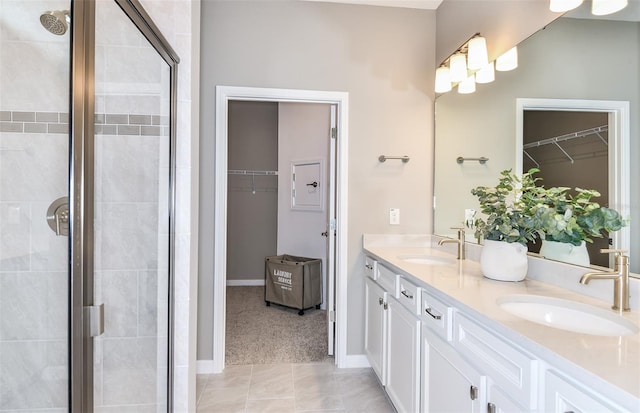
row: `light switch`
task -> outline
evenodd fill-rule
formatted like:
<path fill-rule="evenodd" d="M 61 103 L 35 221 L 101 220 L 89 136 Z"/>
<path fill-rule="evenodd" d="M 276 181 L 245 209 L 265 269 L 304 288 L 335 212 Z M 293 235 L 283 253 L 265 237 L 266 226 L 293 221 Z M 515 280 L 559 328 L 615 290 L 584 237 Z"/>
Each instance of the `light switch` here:
<path fill-rule="evenodd" d="M 392 225 L 399 225 L 400 223 L 400 209 L 398 208 L 390 208 L 389 213 L 389 224 Z"/>

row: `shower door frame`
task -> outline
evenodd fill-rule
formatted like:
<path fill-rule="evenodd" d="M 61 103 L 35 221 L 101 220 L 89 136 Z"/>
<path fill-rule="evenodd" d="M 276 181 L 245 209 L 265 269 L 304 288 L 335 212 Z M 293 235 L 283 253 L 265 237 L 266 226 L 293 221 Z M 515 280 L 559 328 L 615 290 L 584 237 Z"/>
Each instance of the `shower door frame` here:
<path fill-rule="evenodd" d="M 95 5 L 97 0 L 71 0 L 71 61 L 70 90 L 70 134 L 69 197 L 70 201 L 69 256 L 70 260 L 69 297 L 69 412 L 93 412 L 93 339 L 89 332 L 91 328 L 89 313 L 94 305 L 94 270 L 93 266 L 94 240 L 93 226 L 94 218 L 94 137 L 95 91 Z M 170 145 L 169 154 L 170 168 L 169 191 L 169 293 L 168 300 L 169 324 L 168 328 L 167 411 L 173 411 L 173 366 L 175 243 L 175 196 L 176 154 L 177 86 L 177 73 L 179 57 L 146 12 L 138 0 L 114 0 L 170 68 L 170 100 L 169 121 Z"/>

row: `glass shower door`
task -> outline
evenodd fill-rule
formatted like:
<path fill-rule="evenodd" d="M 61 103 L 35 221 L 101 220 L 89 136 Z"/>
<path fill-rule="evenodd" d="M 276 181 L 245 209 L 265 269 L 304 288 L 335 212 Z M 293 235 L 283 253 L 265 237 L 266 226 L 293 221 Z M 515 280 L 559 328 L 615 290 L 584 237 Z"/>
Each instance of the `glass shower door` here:
<path fill-rule="evenodd" d="M 68 294 L 69 260 L 68 217 L 66 205 L 69 177 L 69 104 L 70 36 L 62 22 L 54 28 L 51 24 L 69 9 L 69 1 L 42 1 L 0 0 L 0 411 L 24 411 L 67 412 L 69 391 Z M 41 16 L 49 25 L 46 29 L 40 22 Z M 51 217 L 53 226 L 47 224 L 47 216 Z M 58 199 L 57 206 L 49 208 Z"/>
<path fill-rule="evenodd" d="M 94 405 L 97 411 L 119 411 L 154 412 L 167 411 L 167 397 L 169 313 L 169 260 L 170 150 L 169 127 L 170 101 L 170 68 L 138 29 L 114 1 L 98 1 L 96 5 L 95 91 L 94 234 L 94 303 L 104 305 L 104 333 L 94 339 Z"/>

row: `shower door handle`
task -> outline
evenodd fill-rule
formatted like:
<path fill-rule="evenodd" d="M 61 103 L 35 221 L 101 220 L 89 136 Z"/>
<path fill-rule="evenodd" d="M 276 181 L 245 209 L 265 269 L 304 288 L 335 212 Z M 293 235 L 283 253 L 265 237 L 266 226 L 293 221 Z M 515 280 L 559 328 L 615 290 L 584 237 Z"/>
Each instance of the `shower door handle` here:
<path fill-rule="evenodd" d="M 69 206 L 67 197 L 61 197 L 51 203 L 47 211 L 46 217 L 49 227 L 59 236 L 69 236 Z"/>

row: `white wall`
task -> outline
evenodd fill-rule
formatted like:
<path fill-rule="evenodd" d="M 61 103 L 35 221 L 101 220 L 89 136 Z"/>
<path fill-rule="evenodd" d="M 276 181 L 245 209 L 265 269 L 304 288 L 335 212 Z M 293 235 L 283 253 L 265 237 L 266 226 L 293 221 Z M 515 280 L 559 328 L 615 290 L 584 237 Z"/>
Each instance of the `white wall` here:
<path fill-rule="evenodd" d="M 323 286 L 326 285 L 326 270 L 327 238 L 320 235 L 327 230 L 326 225 L 328 221 L 329 159 L 330 128 L 331 124 L 330 111 L 331 107 L 327 104 L 295 103 L 279 103 L 278 138 L 279 143 L 278 160 L 279 168 L 278 183 L 278 212 L 277 253 L 322 259 Z M 295 210 L 291 208 L 292 198 L 291 166 L 292 161 L 309 161 L 312 160 L 322 160 L 323 169 L 318 189 L 324 191 L 324 202 L 321 210 Z M 299 189 L 305 189 L 304 182 L 302 186 L 296 185 Z"/>
<path fill-rule="evenodd" d="M 213 267 L 215 258 L 211 256 L 215 229 L 213 225 L 215 85 L 343 91 L 349 92 L 349 187 L 348 274 L 342 274 L 348 278 L 348 354 L 363 354 L 364 282 L 361 269 L 365 262 L 361 250 L 361 237 L 364 232 L 431 233 L 431 168 L 433 133 L 433 95 L 435 12 L 403 9 L 303 2 L 228 2 L 204 1 L 202 8 L 202 67 L 203 75 L 201 91 L 201 192 L 199 286 L 198 359 L 205 360 L 212 358 Z M 402 212 L 402 225 L 388 226 L 388 207 L 399 207 Z M 412 161 L 407 164 L 392 160 L 382 164 L 377 161 L 379 154 L 412 156 Z"/>
<path fill-rule="evenodd" d="M 501 170 L 515 167 L 515 122 L 516 98 L 541 98 L 615 100 L 630 101 L 631 111 L 631 159 L 637 159 L 640 150 L 638 138 L 639 120 L 637 108 L 640 103 L 638 70 L 640 59 L 638 44 L 640 23 L 573 19 L 558 20 L 524 42 L 519 47 L 519 67 L 515 71 L 498 73 L 496 82 L 478 86 L 477 93 L 470 95 L 459 95 L 454 91 L 439 97 L 437 102 L 436 129 L 436 194 L 437 200 L 435 233 L 446 234 L 451 223 L 460 222 L 464 207 L 477 205 L 477 201 L 469 192 L 473 186 L 494 184 Z M 491 159 L 485 166 L 466 162 L 463 168 L 454 161 L 457 156 L 485 156 Z M 640 243 L 640 225 L 635 218 L 631 223 L 631 251 L 638 251 Z M 639 216 L 640 192 L 631 186 L 631 217 Z M 640 175 L 638 162 L 631 162 L 631 177 Z M 459 191 L 449 191 L 454 184 Z"/>

